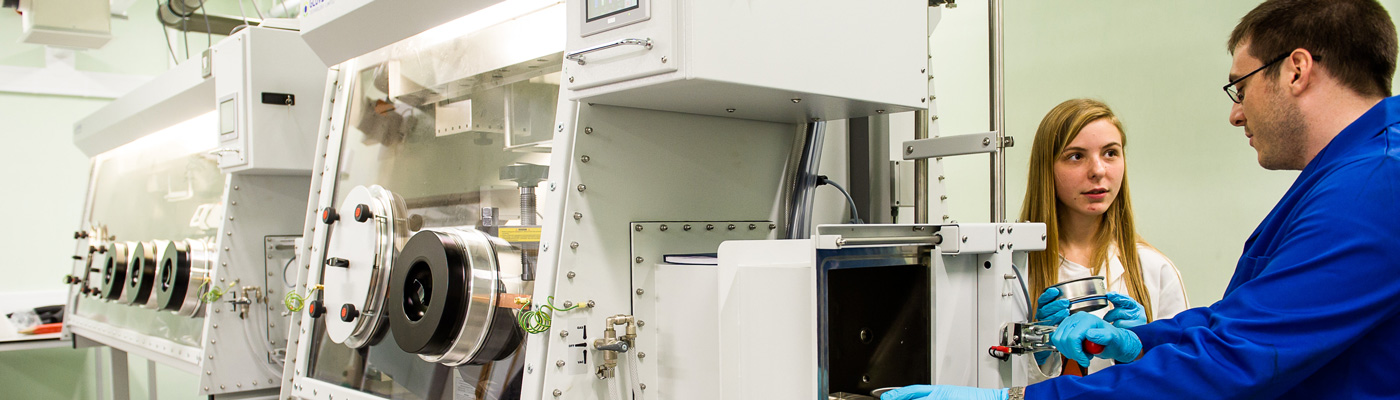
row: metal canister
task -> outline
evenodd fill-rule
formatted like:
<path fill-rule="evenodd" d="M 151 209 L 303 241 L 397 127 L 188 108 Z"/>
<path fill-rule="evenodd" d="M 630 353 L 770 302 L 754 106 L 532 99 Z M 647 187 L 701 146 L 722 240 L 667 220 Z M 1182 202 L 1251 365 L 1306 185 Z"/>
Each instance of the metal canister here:
<path fill-rule="evenodd" d="M 1106 298 L 1107 290 L 1104 276 L 1092 276 L 1063 282 L 1049 287 L 1058 289 L 1060 293 L 1055 300 L 1065 299 L 1070 302 L 1070 312 L 1091 311 L 1102 309 L 1110 304 Z"/>

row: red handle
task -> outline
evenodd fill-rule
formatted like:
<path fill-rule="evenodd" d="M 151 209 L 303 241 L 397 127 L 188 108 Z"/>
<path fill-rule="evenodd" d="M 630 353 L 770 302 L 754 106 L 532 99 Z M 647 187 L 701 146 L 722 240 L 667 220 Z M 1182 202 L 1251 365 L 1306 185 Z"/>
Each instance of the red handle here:
<path fill-rule="evenodd" d="M 1094 355 L 1100 354 L 1105 348 L 1105 346 L 1100 344 L 1095 343 L 1088 340 L 1084 340 L 1083 345 L 1084 349 L 1087 354 Z"/>

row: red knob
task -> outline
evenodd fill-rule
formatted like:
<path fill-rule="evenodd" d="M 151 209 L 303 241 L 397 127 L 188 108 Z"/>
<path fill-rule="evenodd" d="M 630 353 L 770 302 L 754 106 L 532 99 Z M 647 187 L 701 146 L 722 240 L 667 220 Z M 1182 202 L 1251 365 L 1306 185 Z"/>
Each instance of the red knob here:
<path fill-rule="evenodd" d="M 335 209 L 331 207 L 326 207 L 328 208 L 323 209 L 321 216 L 322 221 L 326 224 L 330 224 L 334 222 L 339 219 L 339 215 L 336 213 Z"/>
<path fill-rule="evenodd" d="M 307 308 L 308 312 L 312 318 L 318 318 L 324 314 L 324 308 L 320 300 L 314 300 L 309 303 Z"/>

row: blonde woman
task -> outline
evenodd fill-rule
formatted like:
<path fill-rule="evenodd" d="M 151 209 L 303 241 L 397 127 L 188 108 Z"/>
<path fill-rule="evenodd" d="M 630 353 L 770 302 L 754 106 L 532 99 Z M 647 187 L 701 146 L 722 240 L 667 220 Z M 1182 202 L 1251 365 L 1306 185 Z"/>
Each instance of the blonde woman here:
<path fill-rule="evenodd" d="M 1169 318 L 1189 307 L 1178 271 L 1168 258 L 1139 238 L 1135 230 L 1125 166 L 1126 137 L 1120 121 L 1106 104 L 1092 99 L 1072 99 L 1055 106 L 1040 123 L 1032 147 L 1027 189 L 1020 220 L 1045 223 L 1047 227 L 1047 250 L 1030 254 L 1028 271 L 1031 293 L 1041 293 L 1035 319 L 1056 325 L 1068 315 L 1068 301 L 1052 301 L 1059 291 L 1045 289 L 1057 283 L 1092 276 L 1104 276 L 1111 292 L 1109 298 L 1114 308 L 1094 312 L 1122 329 L 1143 324 L 1156 319 Z M 1029 375 L 1032 383 L 1066 373 L 1083 373 L 1077 362 L 1065 362 L 1058 353 L 1042 352 L 1033 357 Z M 1089 374 L 1112 364 L 1112 360 L 1094 358 L 1088 368 Z"/>

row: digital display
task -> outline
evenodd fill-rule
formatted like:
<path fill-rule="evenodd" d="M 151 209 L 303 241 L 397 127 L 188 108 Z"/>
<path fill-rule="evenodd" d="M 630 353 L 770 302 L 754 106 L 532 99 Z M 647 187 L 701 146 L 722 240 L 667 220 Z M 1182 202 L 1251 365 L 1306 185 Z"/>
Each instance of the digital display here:
<path fill-rule="evenodd" d="M 236 111 L 234 101 L 235 97 L 230 97 L 220 102 L 219 107 L 219 130 L 221 137 L 227 135 L 232 135 L 236 138 Z M 221 138 L 221 140 L 226 140 L 229 138 Z"/>
<path fill-rule="evenodd" d="M 638 8 L 638 4 L 639 0 L 586 0 L 586 17 L 587 21 L 592 21 L 626 11 Z"/>

